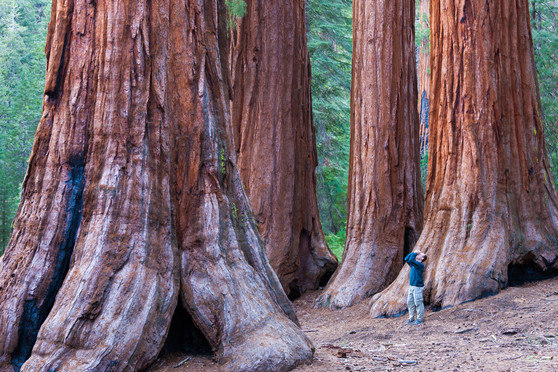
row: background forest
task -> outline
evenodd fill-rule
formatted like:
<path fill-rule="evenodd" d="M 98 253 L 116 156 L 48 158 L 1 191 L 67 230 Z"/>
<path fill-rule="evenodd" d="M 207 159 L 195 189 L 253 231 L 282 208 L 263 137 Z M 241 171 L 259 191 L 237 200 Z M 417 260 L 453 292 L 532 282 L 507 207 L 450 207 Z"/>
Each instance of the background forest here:
<path fill-rule="evenodd" d="M 348 0 L 307 0 L 308 43 L 312 67 L 312 86 L 314 123 L 316 128 L 319 163 L 316 173 L 318 185 L 317 194 L 323 228 L 327 241 L 334 252 L 340 259 L 344 246 L 347 209 L 347 187 L 349 160 L 350 128 L 350 96 L 352 41 L 352 2 Z M 44 47 L 51 3 L 47 0 L 0 0 L 0 254 L 4 249 L 10 236 L 13 221 L 19 202 L 22 181 L 26 170 L 36 128 L 40 118 L 45 76 L 45 62 Z M 530 0 L 535 57 L 542 103 L 542 112 L 548 149 L 554 180 L 558 180 L 558 2 L 554 0 Z M 429 36 L 429 30 L 418 22 L 420 17 L 417 0 L 416 29 L 417 57 L 419 48 Z M 425 151 L 421 162 L 423 183 L 426 176 L 427 152 Z"/>

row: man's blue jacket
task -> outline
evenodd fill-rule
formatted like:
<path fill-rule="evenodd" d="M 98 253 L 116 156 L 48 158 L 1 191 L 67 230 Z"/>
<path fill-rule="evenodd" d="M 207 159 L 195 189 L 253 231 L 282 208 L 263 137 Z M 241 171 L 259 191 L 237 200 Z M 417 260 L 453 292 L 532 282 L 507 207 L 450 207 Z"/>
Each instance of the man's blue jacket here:
<path fill-rule="evenodd" d="M 416 261 L 417 252 L 412 252 L 405 257 L 405 262 L 411 267 L 410 276 L 410 286 L 423 287 L 424 285 L 423 278 L 423 274 L 425 267 L 423 263 Z"/>

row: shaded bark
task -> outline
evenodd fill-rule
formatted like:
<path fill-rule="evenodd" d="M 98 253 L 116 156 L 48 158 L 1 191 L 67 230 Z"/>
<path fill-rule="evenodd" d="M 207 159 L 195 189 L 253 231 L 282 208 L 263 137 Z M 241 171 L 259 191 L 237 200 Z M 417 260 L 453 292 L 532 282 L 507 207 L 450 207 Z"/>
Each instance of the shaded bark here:
<path fill-rule="evenodd" d="M 424 297 L 426 302 L 438 307 L 450 306 L 493 294 L 508 286 L 513 277 L 530 268 L 546 273 L 558 270 L 558 216 L 557 197 L 550 175 L 541 115 L 541 107 L 536 74 L 527 0 L 500 0 L 489 3 L 482 1 L 452 1 L 431 2 L 432 52 L 432 86 L 431 127 L 425 227 L 416 247 L 427 254 Z M 405 268 L 391 286 L 372 300 L 371 316 L 398 314 L 405 309 L 404 297 L 409 273 Z"/>
<path fill-rule="evenodd" d="M 329 249 L 325 241 L 318 212 L 315 169 L 317 162 L 316 140 L 312 117 L 309 55 L 307 50 L 304 0 L 275 1 L 247 0 L 247 13 L 239 23 L 238 38 L 233 42 L 232 63 L 234 87 L 232 105 L 232 114 L 239 170 L 252 206 L 271 263 L 288 295 L 295 298 L 307 290 L 317 288 L 321 282 L 329 279 L 337 266 L 337 259 Z"/>
<path fill-rule="evenodd" d="M 316 304 L 334 309 L 347 307 L 385 288 L 397 275 L 403 264 L 404 254 L 412 249 L 420 233 L 422 226 L 423 193 L 420 178 L 415 49 L 414 42 L 414 1 L 381 1 L 359 0 L 354 2 L 354 43 L 351 109 L 351 150 L 349 175 L 347 237 L 342 263 Z"/>
<path fill-rule="evenodd" d="M 420 129 L 419 135 L 420 141 L 420 151 L 421 155 L 427 151 L 428 147 L 428 138 L 429 130 L 428 126 L 429 116 L 430 90 L 430 41 L 428 37 L 425 37 L 421 42 L 419 47 L 418 80 L 418 106 Z M 429 14 L 429 0 L 420 0 L 420 5 L 419 10 L 420 12 L 419 16 L 420 26 L 423 32 L 430 29 L 428 16 Z"/>
<path fill-rule="evenodd" d="M 123 371 L 143 369 L 155 360 L 168 334 L 178 297 L 222 364 L 233 370 L 284 370 L 312 358 L 312 345 L 296 324 L 296 315 L 268 261 L 240 181 L 232 141 L 227 84 L 223 5 L 217 1 L 179 0 L 100 2 L 54 0 L 47 42 L 47 74 L 43 117 L 39 125 L 12 238 L 0 264 L 0 370 L 100 370 Z"/>

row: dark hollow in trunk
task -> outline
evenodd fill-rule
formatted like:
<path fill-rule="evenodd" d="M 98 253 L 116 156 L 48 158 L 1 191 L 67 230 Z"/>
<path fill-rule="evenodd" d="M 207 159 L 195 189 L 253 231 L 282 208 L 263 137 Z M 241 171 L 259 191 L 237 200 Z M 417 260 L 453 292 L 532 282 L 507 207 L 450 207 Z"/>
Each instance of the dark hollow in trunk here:
<path fill-rule="evenodd" d="M 208 354 L 212 353 L 212 349 L 210 345 L 203 334 L 195 324 L 192 319 L 192 316 L 185 309 L 184 305 L 179 298 L 178 304 L 171 321 L 169 329 L 169 333 L 166 339 L 163 349 L 161 350 L 161 354 L 180 352 L 192 354 Z"/>
<path fill-rule="evenodd" d="M 549 279 L 558 275 L 558 267 L 548 269 L 545 267 L 541 267 L 535 262 L 536 256 L 530 252 L 524 257 L 522 257 L 519 263 L 510 263 L 508 266 L 508 282 L 509 286 L 520 286 L 527 283 Z"/>

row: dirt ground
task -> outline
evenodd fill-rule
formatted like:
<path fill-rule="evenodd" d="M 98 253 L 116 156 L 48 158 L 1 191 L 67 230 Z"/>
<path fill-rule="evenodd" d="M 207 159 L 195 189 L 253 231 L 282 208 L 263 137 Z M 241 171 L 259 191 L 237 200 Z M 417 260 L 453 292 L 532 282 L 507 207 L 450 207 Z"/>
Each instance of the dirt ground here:
<path fill-rule="evenodd" d="M 498 295 L 435 312 L 427 308 L 423 325 L 404 326 L 407 317 L 384 319 L 371 319 L 368 315 L 368 301 L 344 310 L 313 309 L 312 304 L 320 291 L 308 293 L 298 299 L 294 303 L 302 328 L 313 341 L 316 351 L 312 365 L 299 366 L 295 371 L 301 372 L 316 371 L 545 371 L 558 371 L 558 278 L 506 289 Z M 173 354 L 158 360 L 150 372 L 186 372 L 203 371 L 211 372 L 223 370 L 207 356 L 191 356 L 184 354 Z"/>

